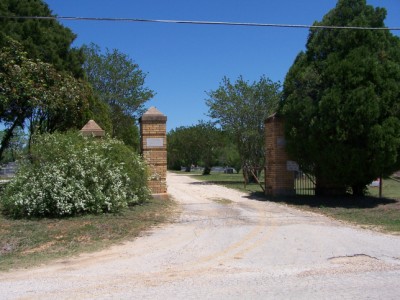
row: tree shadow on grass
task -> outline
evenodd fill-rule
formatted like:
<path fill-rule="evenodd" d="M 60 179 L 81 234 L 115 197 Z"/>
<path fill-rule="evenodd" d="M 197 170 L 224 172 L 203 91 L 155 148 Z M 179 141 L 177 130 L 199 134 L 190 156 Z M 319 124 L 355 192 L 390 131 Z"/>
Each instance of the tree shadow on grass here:
<path fill-rule="evenodd" d="M 267 196 L 260 192 L 255 192 L 250 194 L 247 198 L 252 200 L 261 201 L 267 201 L 279 203 L 283 203 L 291 205 L 302 206 L 306 206 L 314 208 L 318 207 L 339 208 L 343 208 L 352 209 L 350 208 L 367 209 L 374 208 L 383 205 L 400 204 L 400 202 L 397 200 L 386 198 L 380 198 L 369 196 L 358 197 L 354 197 L 351 195 L 322 197 L 320 196 L 292 195 L 294 196 Z"/>

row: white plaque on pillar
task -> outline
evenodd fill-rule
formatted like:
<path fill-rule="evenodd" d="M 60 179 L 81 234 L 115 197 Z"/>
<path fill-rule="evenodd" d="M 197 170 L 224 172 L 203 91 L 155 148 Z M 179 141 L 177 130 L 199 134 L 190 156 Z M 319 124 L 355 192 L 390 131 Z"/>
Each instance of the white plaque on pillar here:
<path fill-rule="evenodd" d="M 146 139 L 147 145 L 147 147 L 152 147 L 156 148 L 159 147 L 163 147 L 164 145 L 164 139 L 162 138 L 148 138 Z"/>
<path fill-rule="evenodd" d="M 297 162 L 288 160 L 286 164 L 288 172 L 289 171 L 299 171 L 299 166 Z"/>
<path fill-rule="evenodd" d="M 277 137 L 277 144 L 278 148 L 282 148 L 286 146 L 286 141 L 284 137 Z"/>

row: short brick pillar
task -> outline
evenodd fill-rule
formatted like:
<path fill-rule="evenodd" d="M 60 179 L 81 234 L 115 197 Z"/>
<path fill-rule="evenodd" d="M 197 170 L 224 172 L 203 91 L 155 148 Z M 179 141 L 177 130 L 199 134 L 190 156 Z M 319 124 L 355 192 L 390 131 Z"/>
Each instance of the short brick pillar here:
<path fill-rule="evenodd" d="M 105 136 L 105 131 L 93 120 L 89 120 L 88 122 L 80 131 L 83 136 L 90 136 L 92 137 L 101 138 Z"/>
<path fill-rule="evenodd" d="M 152 193 L 153 194 L 163 194 L 167 193 L 166 175 L 167 171 L 167 156 L 166 125 L 167 117 L 154 107 L 151 107 L 148 111 L 144 113 L 140 119 L 141 152 L 149 167 L 149 173 L 148 186 Z"/>
<path fill-rule="evenodd" d="M 295 194 L 295 182 L 294 171 L 291 169 L 294 162 L 290 161 L 286 152 L 285 147 L 284 122 L 283 118 L 279 117 L 276 114 L 269 117 L 265 122 L 266 161 L 265 182 L 265 194 L 274 196 L 281 195 L 291 195 Z"/>

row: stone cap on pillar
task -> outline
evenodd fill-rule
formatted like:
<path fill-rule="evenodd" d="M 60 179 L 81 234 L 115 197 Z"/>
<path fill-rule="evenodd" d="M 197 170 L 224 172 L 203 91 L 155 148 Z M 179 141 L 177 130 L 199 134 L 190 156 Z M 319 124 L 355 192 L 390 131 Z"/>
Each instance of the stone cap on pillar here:
<path fill-rule="evenodd" d="M 104 137 L 105 135 L 105 131 L 93 120 L 89 120 L 88 123 L 79 131 L 81 132 L 83 136 L 89 136 L 100 137 Z"/>
<path fill-rule="evenodd" d="M 167 121 L 167 117 L 156 108 L 154 107 L 150 107 L 142 116 L 139 120 L 139 122 L 154 121 L 162 122 L 166 122 Z"/>
<path fill-rule="evenodd" d="M 283 116 L 281 116 L 281 114 L 277 112 L 274 113 L 266 118 L 264 122 L 267 123 L 272 122 L 278 120 L 283 120 Z"/>

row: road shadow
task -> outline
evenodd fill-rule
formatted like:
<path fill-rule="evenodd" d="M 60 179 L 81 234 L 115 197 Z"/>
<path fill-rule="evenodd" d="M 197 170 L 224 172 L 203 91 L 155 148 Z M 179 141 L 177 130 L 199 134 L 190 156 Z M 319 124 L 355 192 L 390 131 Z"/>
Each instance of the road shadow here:
<path fill-rule="evenodd" d="M 284 203 L 290 205 L 303 206 L 314 207 L 344 208 L 351 209 L 351 208 L 368 209 L 373 208 L 384 205 L 393 205 L 400 206 L 400 201 L 394 199 L 373 197 L 371 196 L 355 197 L 351 195 L 337 196 L 328 196 L 324 197 L 318 196 L 307 196 L 303 195 L 285 196 L 275 196 L 273 197 L 264 195 L 262 192 L 255 192 L 250 194 L 246 198 L 257 201 L 266 201 L 280 203 Z"/>
<path fill-rule="evenodd" d="M 239 184 L 243 185 L 243 181 L 225 181 L 221 180 L 223 181 L 195 181 L 190 183 L 190 184 L 195 185 L 218 185 L 228 187 L 233 187 L 238 185 Z"/>
<path fill-rule="evenodd" d="M 371 196 L 355 197 L 351 195 L 337 196 L 312 196 L 304 195 L 282 196 L 266 196 L 261 190 L 256 192 L 249 192 L 248 196 L 243 197 L 250 200 L 259 201 L 266 201 L 280 203 L 284 203 L 289 205 L 304 206 L 315 208 L 321 207 L 334 208 L 345 208 L 349 209 L 353 208 L 364 209 L 369 209 L 384 205 L 393 205 L 400 208 L 400 201 L 394 199 L 373 197 Z M 192 182 L 189 184 L 198 185 L 214 185 L 212 184 L 221 185 L 230 188 L 235 188 L 239 184 L 243 184 L 243 181 L 233 181 L 216 180 L 212 181 L 198 181 Z"/>

